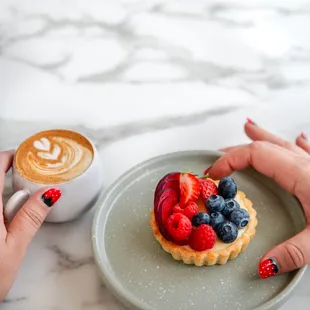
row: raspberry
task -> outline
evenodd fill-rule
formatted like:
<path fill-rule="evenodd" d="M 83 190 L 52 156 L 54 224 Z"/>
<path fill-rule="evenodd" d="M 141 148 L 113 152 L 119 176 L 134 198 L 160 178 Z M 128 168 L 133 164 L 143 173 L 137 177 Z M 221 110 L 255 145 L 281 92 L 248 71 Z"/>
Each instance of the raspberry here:
<path fill-rule="evenodd" d="M 201 191 L 201 196 L 204 201 L 205 201 L 212 195 L 218 195 L 218 189 L 216 185 L 212 180 L 208 179 L 200 179 Z"/>
<path fill-rule="evenodd" d="M 193 216 L 199 212 L 199 208 L 197 204 L 195 202 L 191 202 L 187 204 L 185 208 L 183 208 L 178 204 L 174 206 L 173 211 L 175 213 L 180 213 L 184 215 L 190 219 L 188 220 L 192 220 Z"/>
<path fill-rule="evenodd" d="M 192 231 L 192 225 L 190 220 L 184 215 L 180 213 L 174 213 L 167 219 L 166 223 L 166 227 L 167 231 L 172 237 L 174 239 L 178 241 L 182 241 L 187 239 L 190 235 Z"/>
<path fill-rule="evenodd" d="M 194 230 L 192 232 L 189 242 L 190 247 L 194 250 L 199 251 L 204 251 L 210 249 L 212 249 L 216 241 L 216 234 L 212 227 L 208 225 L 204 224 L 203 224 L 199 226 Z"/>

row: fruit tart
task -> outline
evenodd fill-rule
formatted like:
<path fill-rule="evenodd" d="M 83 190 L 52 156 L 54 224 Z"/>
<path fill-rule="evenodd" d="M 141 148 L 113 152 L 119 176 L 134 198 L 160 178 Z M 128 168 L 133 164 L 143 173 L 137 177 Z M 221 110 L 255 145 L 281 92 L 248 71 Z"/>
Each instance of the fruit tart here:
<path fill-rule="evenodd" d="M 247 248 L 256 231 L 257 222 L 256 213 L 251 200 L 247 198 L 244 192 L 238 190 L 235 180 L 230 177 L 225 177 L 219 180 L 213 180 L 207 177 L 198 177 L 191 173 L 172 172 L 166 175 L 158 182 L 154 195 L 154 208 L 151 212 L 150 224 L 152 228 L 153 234 L 164 250 L 172 255 L 175 260 L 180 260 L 187 264 L 193 264 L 197 266 L 223 264 L 229 260 L 234 259 Z"/>

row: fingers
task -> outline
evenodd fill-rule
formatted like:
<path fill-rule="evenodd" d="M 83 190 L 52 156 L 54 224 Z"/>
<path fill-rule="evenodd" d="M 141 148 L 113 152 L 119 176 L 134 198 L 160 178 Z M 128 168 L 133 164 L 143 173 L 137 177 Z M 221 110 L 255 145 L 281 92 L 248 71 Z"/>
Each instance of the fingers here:
<path fill-rule="evenodd" d="M 2 195 L 4 187 L 5 181 L 5 175 L 7 171 L 11 168 L 13 160 L 14 152 L 13 150 L 9 150 L 11 151 L 6 151 L 0 152 L 0 194 Z M 2 206 L 2 203 L 1 204 Z"/>
<path fill-rule="evenodd" d="M 259 172 L 273 179 L 281 186 L 288 191 L 299 197 L 303 195 L 308 198 L 308 193 L 301 193 L 298 184 L 303 184 L 299 180 L 304 177 L 305 173 L 309 173 L 309 167 L 307 171 L 308 160 L 307 158 L 299 156 L 283 148 L 271 144 L 267 142 L 256 141 L 248 145 L 238 147 L 220 157 L 212 166 L 209 172 L 210 178 L 219 179 L 230 174 L 236 170 L 242 170 L 250 166 L 254 167 Z M 300 163 L 302 159 L 304 162 Z"/>
<path fill-rule="evenodd" d="M 227 147 L 220 149 L 220 151 L 226 153 L 236 149 L 236 148 L 247 145 L 245 144 L 243 145 L 239 145 Z"/>
<path fill-rule="evenodd" d="M 15 151 L 11 150 L 10 151 L 6 151 L 0 152 L 0 198 L 1 196 L 0 203 L 0 239 L 2 239 L 6 237 L 6 232 L 7 234 L 6 228 L 4 223 L 3 208 L 3 204 L 2 195 L 5 183 L 5 179 L 6 173 L 11 167 L 13 159 L 14 152 Z"/>
<path fill-rule="evenodd" d="M 305 133 L 302 132 L 297 138 L 296 141 L 297 146 L 298 146 L 309 154 L 310 154 L 310 144 L 305 134 Z"/>
<path fill-rule="evenodd" d="M 47 190 L 45 189 L 37 192 L 29 199 L 17 213 L 8 227 L 7 242 L 9 246 L 17 247 L 20 252 L 19 253 L 23 254 L 27 248 L 29 244 L 37 232 L 50 211 L 52 206 L 57 202 L 61 195 L 60 191 L 56 189 L 51 189 Z"/>
<path fill-rule="evenodd" d="M 285 148 L 298 154 L 304 155 L 309 154 L 302 148 L 301 148 L 294 144 L 286 140 L 279 137 L 279 136 L 275 135 L 251 122 L 247 122 L 245 125 L 245 131 L 247 135 L 251 140 L 256 141 L 267 141 Z"/>
<path fill-rule="evenodd" d="M 293 237 L 287 241 L 277 246 L 269 251 L 264 255 L 260 261 L 258 269 L 260 277 L 264 279 L 280 274 L 295 270 L 306 265 L 306 264 L 310 263 L 310 249 L 309 245 L 310 233 L 310 227 L 308 226 L 307 228 L 297 235 Z"/>

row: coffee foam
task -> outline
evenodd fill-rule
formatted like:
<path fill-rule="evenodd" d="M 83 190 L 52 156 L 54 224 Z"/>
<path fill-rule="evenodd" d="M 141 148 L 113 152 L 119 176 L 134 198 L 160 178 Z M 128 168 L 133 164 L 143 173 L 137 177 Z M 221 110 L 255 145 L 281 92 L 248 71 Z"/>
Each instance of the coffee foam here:
<path fill-rule="evenodd" d="M 16 153 L 15 160 L 15 165 L 17 169 L 24 177 L 33 182 L 46 184 L 47 183 L 60 183 L 68 181 L 82 174 L 90 165 L 93 159 L 93 150 L 89 141 L 85 138 L 77 133 L 65 130 L 52 130 L 37 134 L 23 142 Z"/>

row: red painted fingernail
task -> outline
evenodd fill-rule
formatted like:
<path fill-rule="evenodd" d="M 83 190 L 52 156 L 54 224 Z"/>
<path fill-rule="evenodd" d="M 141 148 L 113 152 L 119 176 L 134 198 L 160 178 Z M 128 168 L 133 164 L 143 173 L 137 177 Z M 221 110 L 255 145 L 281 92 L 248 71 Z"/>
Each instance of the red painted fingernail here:
<path fill-rule="evenodd" d="M 307 140 L 308 140 L 307 135 L 306 136 L 305 132 L 301 132 L 300 136 L 304 139 Z"/>
<path fill-rule="evenodd" d="M 204 175 L 208 174 L 208 173 L 212 167 L 211 165 L 210 167 L 209 167 L 204 171 Z"/>
<path fill-rule="evenodd" d="M 248 123 L 252 125 L 256 125 L 256 124 L 251 118 L 247 118 L 247 123 Z"/>
<path fill-rule="evenodd" d="M 261 279 L 266 279 L 270 277 L 275 276 L 279 271 L 279 267 L 277 262 L 276 259 L 272 258 L 270 258 L 263 261 L 259 264 L 259 275 Z"/>
<path fill-rule="evenodd" d="M 49 207 L 52 207 L 58 200 L 61 196 L 61 192 L 60 190 L 55 188 L 51 188 L 43 194 L 41 198 L 42 198 L 43 202 Z"/>

